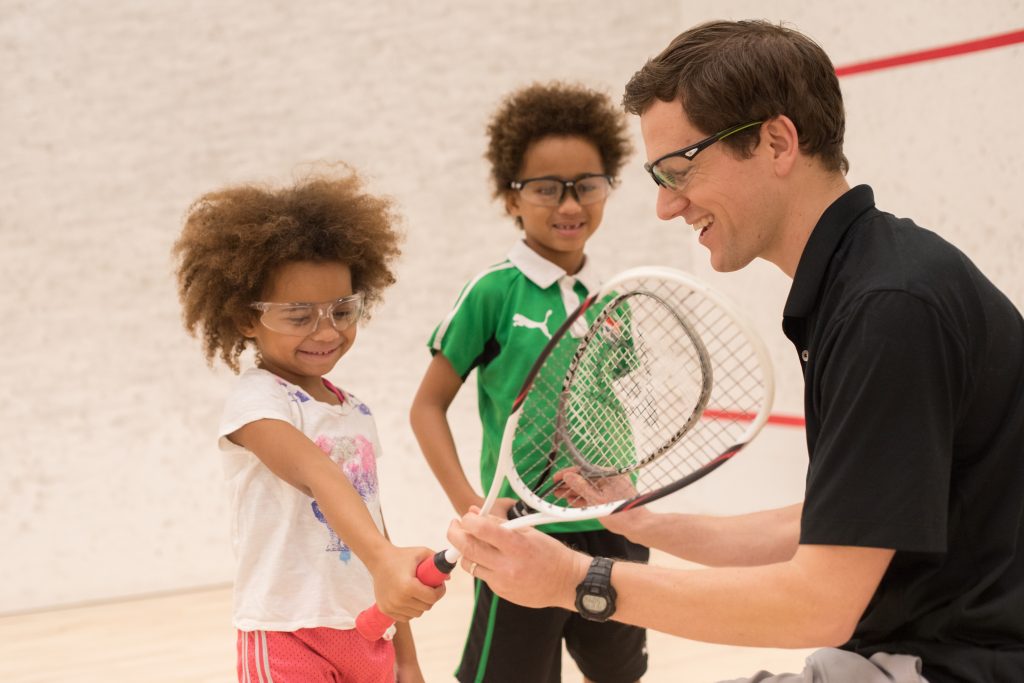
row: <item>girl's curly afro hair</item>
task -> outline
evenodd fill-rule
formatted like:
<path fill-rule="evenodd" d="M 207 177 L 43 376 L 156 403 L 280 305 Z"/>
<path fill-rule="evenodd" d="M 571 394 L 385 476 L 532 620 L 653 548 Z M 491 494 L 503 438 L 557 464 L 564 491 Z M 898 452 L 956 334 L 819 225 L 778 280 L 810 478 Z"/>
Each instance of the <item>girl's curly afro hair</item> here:
<path fill-rule="evenodd" d="M 313 175 L 287 188 L 275 189 L 249 184 L 230 187 L 202 195 L 188 210 L 183 230 L 172 251 L 177 261 L 176 275 L 186 331 L 202 339 L 207 362 L 212 364 L 217 354 L 235 373 L 239 372 L 239 358 L 249 342 L 239 328 L 254 323 L 256 314 L 249 304 L 260 299 L 276 269 L 283 264 L 301 261 L 342 263 L 350 267 L 354 290 L 364 293 L 367 310 L 380 300 L 383 290 L 396 281 L 390 266 L 400 254 L 401 235 L 394 227 L 398 220 L 390 200 L 365 193 L 357 173 L 346 167 L 343 175 Z"/>

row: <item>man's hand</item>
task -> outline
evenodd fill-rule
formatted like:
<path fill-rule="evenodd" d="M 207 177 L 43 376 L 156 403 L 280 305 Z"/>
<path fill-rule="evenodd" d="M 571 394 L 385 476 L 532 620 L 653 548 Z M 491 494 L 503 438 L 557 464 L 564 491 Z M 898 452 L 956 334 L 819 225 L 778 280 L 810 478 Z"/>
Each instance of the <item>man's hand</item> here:
<path fill-rule="evenodd" d="M 614 476 L 588 478 L 579 473 L 579 468 L 566 468 L 556 473 L 553 477 L 557 484 L 554 494 L 576 507 L 598 505 L 615 501 L 628 500 L 637 494 L 632 478 L 626 474 Z M 628 538 L 638 530 L 643 522 L 651 513 L 642 507 L 601 518 L 601 521 L 608 530 Z"/>
<path fill-rule="evenodd" d="M 632 498 L 637 492 L 632 480 L 628 474 L 604 477 L 594 477 L 588 478 L 581 474 L 578 467 L 571 467 L 559 471 L 554 474 L 553 479 L 556 483 L 554 495 L 569 502 L 573 507 L 581 507 L 597 505 Z"/>
<path fill-rule="evenodd" d="M 513 530 L 501 527 L 501 519 L 479 515 L 477 510 L 473 509 L 459 520 L 453 521 L 448 532 L 448 540 L 463 554 L 462 567 L 487 583 L 491 589 L 500 596 L 519 605 L 535 608 L 553 606 L 574 609 L 575 589 L 585 576 L 591 558 L 572 550 L 550 537 L 531 528 Z"/>

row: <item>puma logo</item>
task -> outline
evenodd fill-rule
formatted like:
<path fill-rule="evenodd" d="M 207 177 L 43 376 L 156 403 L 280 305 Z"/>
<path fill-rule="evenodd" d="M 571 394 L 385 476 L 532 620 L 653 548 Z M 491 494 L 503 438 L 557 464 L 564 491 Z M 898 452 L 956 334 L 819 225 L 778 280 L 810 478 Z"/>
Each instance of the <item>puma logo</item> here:
<path fill-rule="evenodd" d="M 553 337 L 547 328 L 547 322 L 553 312 L 549 309 L 546 314 L 543 321 L 535 321 L 530 319 L 519 313 L 514 314 L 512 322 L 513 327 L 522 327 L 540 330 L 549 340 Z"/>

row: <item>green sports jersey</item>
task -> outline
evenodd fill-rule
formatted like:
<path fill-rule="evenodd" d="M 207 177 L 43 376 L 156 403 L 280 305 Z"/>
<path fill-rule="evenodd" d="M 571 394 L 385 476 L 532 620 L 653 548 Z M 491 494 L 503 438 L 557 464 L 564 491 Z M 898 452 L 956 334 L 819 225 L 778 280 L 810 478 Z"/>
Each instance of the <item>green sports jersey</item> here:
<path fill-rule="evenodd" d="M 513 248 L 506 259 L 482 272 L 466 284 L 452 309 L 431 335 L 429 345 L 432 353 L 441 352 L 464 380 L 475 368 L 477 374 L 478 406 L 483 432 L 480 461 L 481 482 L 486 493 L 493 480 L 505 423 L 528 371 L 553 333 L 588 294 L 600 285 L 588 258 L 579 273 L 570 277 L 559 267 L 541 257 L 520 241 Z M 551 524 L 540 527 L 547 531 L 572 531 L 602 529 L 600 522 L 589 520 L 580 522 Z M 506 482 L 500 495 L 516 497 Z M 585 314 L 589 323 L 597 313 L 594 307 Z"/>

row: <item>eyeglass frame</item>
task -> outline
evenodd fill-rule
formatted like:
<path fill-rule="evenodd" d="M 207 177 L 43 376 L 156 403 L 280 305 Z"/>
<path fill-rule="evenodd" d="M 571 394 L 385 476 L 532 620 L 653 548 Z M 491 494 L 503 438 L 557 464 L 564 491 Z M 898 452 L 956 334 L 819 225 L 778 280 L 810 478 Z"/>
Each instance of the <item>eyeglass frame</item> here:
<path fill-rule="evenodd" d="M 365 298 L 361 291 L 330 302 L 319 303 L 305 302 L 269 302 L 257 301 L 250 304 L 251 308 L 261 311 L 259 320 L 262 325 L 271 331 L 289 336 L 306 337 L 319 331 L 321 321 L 326 317 L 333 328 L 339 333 L 358 323 L 365 311 Z M 270 327 L 263 319 L 267 312 L 275 308 L 286 308 L 289 307 L 309 307 L 316 310 L 317 316 L 312 328 L 309 332 L 299 334 L 287 332 Z M 339 328 L 334 317 L 334 311 L 340 305 L 354 302 L 358 303 L 357 314 L 353 320 L 344 326 Z"/>
<path fill-rule="evenodd" d="M 521 193 L 527 183 L 544 180 L 561 183 L 562 187 L 558 200 L 553 204 L 539 204 L 526 199 L 528 203 L 538 206 L 550 206 L 554 207 L 561 206 L 565 199 L 567 191 L 571 190 L 575 201 L 582 206 L 593 204 L 601 200 L 595 200 L 586 204 L 582 202 L 575 188 L 576 184 L 587 179 L 599 177 L 607 179 L 609 186 L 609 192 L 614 186 L 615 179 L 610 175 L 602 173 L 587 173 L 570 180 L 566 180 L 556 176 L 545 176 L 514 180 L 509 183 L 509 188 Z"/>
<path fill-rule="evenodd" d="M 669 153 L 643 165 L 644 168 L 658 186 L 671 190 L 679 189 L 662 182 L 655 173 L 655 167 L 664 160 L 675 157 L 682 157 L 689 161 L 693 160 L 700 152 L 717 142 L 751 127 L 760 125 L 765 122 L 761 120 L 732 126 L 716 133 L 696 143 Z"/>

